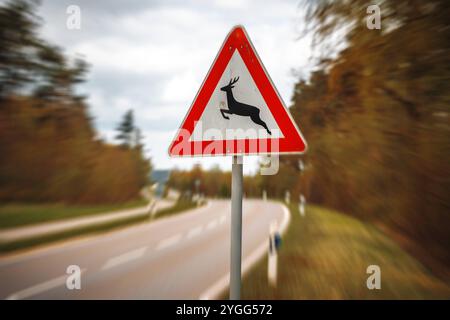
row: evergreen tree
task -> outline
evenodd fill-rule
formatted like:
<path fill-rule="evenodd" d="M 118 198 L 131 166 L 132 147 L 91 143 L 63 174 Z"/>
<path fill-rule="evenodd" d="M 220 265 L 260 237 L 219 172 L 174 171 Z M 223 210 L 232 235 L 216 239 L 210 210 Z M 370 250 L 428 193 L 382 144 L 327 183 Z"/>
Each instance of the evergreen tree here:
<path fill-rule="evenodd" d="M 132 111 L 128 112 L 118 129 L 118 138 L 126 148 L 108 144 L 96 139 L 95 129 L 87 111 L 88 106 L 76 92 L 76 85 L 85 80 L 87 65 L 81 58 L 67 56 L 62 49 L 40 38 L 37 31 L 44 21 L 35 14 L 39 0 L 11 0 L 1 2 L 0 9 L 0 201 L 29 202 L 106 203 L 125 202 L 137 198 L 142 187 L 147 184 L 151 165 L 150 160 L 143 155 L 142 137 L 134 126 Z"/>
<path fill-rule="evenodd" d="M 133 136 L 132 147 L 141 152 L 144 152 L 144 145 L 143 141 L 144 137 L 142 134 L 141 130 L 139 128 L 135 127 L 133 134 Z"/>
<path fill-rule="evenodd" d="M 60 103 L 66 105 L 76 105 L 83 100 L 83 96 L 75 95 L 75 85 L 84 82 L 88 66 L 82 58 L 68 59 L 61 48 L 50 44 L 39 37 L 36 32 L 37 28 L 41 25 L 41 20 L 34 13 L 37 9 L 38 1 L 28 0 L 8 1 L 4 6 L 0 6 L 0 99 L 31 92 L 39 101 L 41 107 L 48 101 Z"/>
<path fill-rule="evenodd" d="M 133 147 L 133 143 L 135 139 L 135 129 L 133 112 L 130 108 L 125 114 L 121 122 L 118 126 L 116 130 L 118 131 L 118 133 L 115 138 L 116 139 L 120 141 L 122 146 L 128 148 L 129 148 Z"/>

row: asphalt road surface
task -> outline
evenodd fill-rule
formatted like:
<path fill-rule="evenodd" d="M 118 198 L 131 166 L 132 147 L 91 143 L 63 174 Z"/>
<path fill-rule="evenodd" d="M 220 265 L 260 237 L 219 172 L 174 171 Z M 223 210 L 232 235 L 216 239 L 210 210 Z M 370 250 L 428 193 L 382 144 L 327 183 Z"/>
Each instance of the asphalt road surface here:
<path fill-rule="evenodd" d="M 97 236 L 89 237 L 59 244 L 54 246 L 0 259 L 0 299 L 6 299 L 213 299 L 227 287 L 229 278 L 230 235 L 230 201 L 221 201 L 211 200 L 207 205 L 178 215 Z M 281 228 L 285 228 L 289 220 L 287 209 L 279 203 L 259 200 L 244 200 L 243 211 L 243 272 L 267 252 L 269 226 L 275 220 Z M 81 270 L 81 289 L 68 290 L 66 283 L 68 278 L 67 269 L 69 265 L 78 265 Z"/>

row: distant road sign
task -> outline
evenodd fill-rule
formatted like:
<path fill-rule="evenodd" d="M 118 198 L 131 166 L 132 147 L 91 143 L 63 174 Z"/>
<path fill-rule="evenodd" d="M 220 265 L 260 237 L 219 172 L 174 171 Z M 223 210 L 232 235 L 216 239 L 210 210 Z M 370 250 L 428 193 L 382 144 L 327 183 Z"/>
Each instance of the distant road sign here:
<path fill-rule="evenodd" d="M 266 154 L 289 153 L 304 153 L 306 148 L 306 143 L 278 93 L 254 48 L 243 26 L 235 26 L 226 38 L 178 132 L 169 148 L 169 156 L 200 156 Z"/>

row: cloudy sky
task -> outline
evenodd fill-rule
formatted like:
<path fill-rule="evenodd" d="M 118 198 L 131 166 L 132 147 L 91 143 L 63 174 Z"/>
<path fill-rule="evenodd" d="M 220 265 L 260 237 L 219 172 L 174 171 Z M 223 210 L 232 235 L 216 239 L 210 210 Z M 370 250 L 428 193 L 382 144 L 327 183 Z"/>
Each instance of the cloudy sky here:
<path fill-rule="evenodd" d="M 292 73 L 293 69 L 306 77 L 311 69 L 309 37 L 298 40 L 301 28 L 301 10 L 297 1 L 283 0 L 235 0 L 195 1 L 191 0 L 165 1 L 126 0 L 120 1 L 44 0 L 38 13 L 46 20 L 42 32 L 45 38 L 62 47 L 71 55 L 80 54 L 92 65 L 86 82 L 80 89 L 89 96 L 90 111 L 95 120 L 96 128 L 105 139 L 112 141 L 114 129 L 127 109 L 133 109 L 139 126 L 144 133 L 147 151 L 156 168 L 188 168 L 199 161 L 205 168 L 217 163 L 224 169 L 231 169 L 231 158 L 169 159 L 167 149 L 229 30 L 236 24 L 243 24 L 268 71 L 286 104 L 290 101 L 293 85 L 296 80 Z M 68 5 L 77 5 L 81 10 L 81 30 L 70 30 L 66 28 L 67 12 Z M 246 172 L 255 171 L 257 158 L 249 156 L 244 167 Z"/>

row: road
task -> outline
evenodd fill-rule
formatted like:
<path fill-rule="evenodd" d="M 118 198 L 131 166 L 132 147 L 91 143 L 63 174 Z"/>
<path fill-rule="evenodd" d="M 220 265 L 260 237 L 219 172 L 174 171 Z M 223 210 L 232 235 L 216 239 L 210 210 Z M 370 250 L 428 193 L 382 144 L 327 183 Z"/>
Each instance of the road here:
<path fill-rule="evenodd" d="M 77 240 L 15 256 L 0 258 L 0 299 L 7 299 L 213 299 L 228 286 L 230 243 L 230 201 L 220 200 L 210 200 L 207 205 L 181 214 L 97 236 Z M 289 214 L 284 206 L 279 203 L 259 200 L 244 200 L 243 209 L 243 273 L 267 252 L 269 226 L 275 219 L 282 229 L 288 225 Z M 82 271 L 80 290 L 69 290 L 66 286 L 67 277 L 66 270 L 69 265 L 78 265 Z"/>

